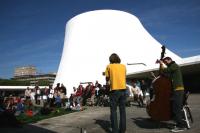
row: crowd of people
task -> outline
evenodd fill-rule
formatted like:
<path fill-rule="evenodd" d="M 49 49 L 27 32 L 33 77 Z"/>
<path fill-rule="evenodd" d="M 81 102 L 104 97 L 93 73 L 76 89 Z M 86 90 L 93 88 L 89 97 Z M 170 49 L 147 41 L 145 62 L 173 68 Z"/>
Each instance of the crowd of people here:
<path fill-rule="evenodd" d="M 55 88 L 51 84 L 47 87 L 41 88 L 37 85 L 33 88 L 27 87 L 24 91 L 24 95 L 11 94 L 8 96 L 0 97 L 0 118 L 4 121 L 0 125 L 8 124 L 9 125 L 19 126 L 20 122 L 16 118 L 16 116 L 20 116 L 22 114 L 32 117 L 39 113 L 45 115 L 50 113 L 57 108 L 63 108 L 67 110 L 74 110 L 79 111 L 83 110 L 83 106 L 105 106 L 109 107 L 111 104 L 110 94 L 112 93 L 110 86 L 107 84 L 102 85 L 98 81 L 92 82 L 80 83 L 77 87 L 73 86 L 73 92 L 67 98 L 67 89 L 64 84 L 58 82 Z M 144 107 L 146 98 L 147 86 L 144 80 L 138 81 L 139 80 L 131 82 L 131 86 L 126 84 L 126 91 L 125 91 L 127 99 L 133 99 L 133 102 L 137 102 L 140 107 Z M 128 106 L 131 100 L 127 100 Z"/>
<path fill-rule="evenodd" d="M 73 93 L 70 95 L 69 100 L 69 104 L 70 108 L 83 108 L 81 107 L 86 105 L 91 106 L 110 106 L 110 101 L 109 96 L 110 90 L 109 86 L 105 85 L 101 85 L 97 80 L 95 84 L 91 82 L 85 83 L 88 84 L 84 87 L 81 83 L 77 88 L 75 87 L 73 87 Z M 131 103 L 135 103 L 136 102 L 141 107 L 145 107 L 146 102 L 147 100 L 146 95 L 150 94 L 149 93 L 149 88 L 150 88 L 145 80 L 140 80 L 142 81 L 136 80 L 131 83 L 131 85 L 126 85 L 126 94 L 127 98 L 126 105 L 131 105 Z"/>
<path fill-rule="evenodd" d="M 96 80 L 95 84 L 91 82 L 83 83 L 87 85 L 85 87 L 81 84 L 76 88 L 77 87 L 73 87 L 73 93 L 70 95 L 69 100 L 70 105 L 69 105 L 72 109 L 77 107 L 82 109 L 82 106 L 88 105 L 89 106 L 103 105 L 105 106 L 107 105 L 108 107 L 108 94 L 107 92 L 109 91 L 107 87 L 104 84 L 103 86 L 97 81 Z"/>
<path fill-rule="evenodd" d="M 41 88 L 37 85 L 32 89 L 28 87 L 26 89 L 24 93 L 25 94 L 20 96 L 13 94 L 6 97 L 1 96 L 0 99 L 0 117 L 3 121 L 0 122 L 0 125 L 6 125 L 17 126 L 21 125 L 19 121 L 17 121 L 16 116 L 23 114 L 29 117 L 35 116 L 35 115 L 39 113 L 43 115 L 51 113 L 51 112 L 56 110 L 56 108 L 65 107 L 65 104 L 67 100 L 66 94 L 67 90 L 63 84 L 57 84 L 56 88 L 52 88 L 52 86 Z"/>
<path fill-rule="evenodd" d="M 0 111 L 6 110 L 12 113 L 16 116 L 21 114 L 22 113 L 27 113 L 28 116 L 30 112 L 26 112 L 27 110 L 31 111 L 34 106 L 42 107 L 46 107 L 53 108 L 53 107 L 60 108 L 60 107 L 67 108 L 73 110 L 83 110 L 83 106 L 109 106 L 110 99 L 109 98 L 109 94 L 110 90 L 107 85 L 101 85 L 97 80 L 95 83 L 89 82 L 80 84 L 78 87 L 73 87 L 73 91 L 70 95 L 70 97 L 67 97 L 67 91 L 66 87 L 62 84 L 58 83 L 56 87 L 54 88 L 50 85 L 49 87 L 41 88 L 37 85 L 33 88 L 31 88 L 27 87 L 25 91 L 23 96 L 15 96 L 14 94 L 7 97 L 1 97 L 1 104 Z M 142 91 L 141 86 L 143 86 L 141 84 L 138 80 L 137 82 L 133 82 L 133 86 L 127 86 L 127 97 L 129 97 L 138 103 L 139 106 L 143 106 L 145 103 L 145 99 L 144 94 L 147 90 Z"/>

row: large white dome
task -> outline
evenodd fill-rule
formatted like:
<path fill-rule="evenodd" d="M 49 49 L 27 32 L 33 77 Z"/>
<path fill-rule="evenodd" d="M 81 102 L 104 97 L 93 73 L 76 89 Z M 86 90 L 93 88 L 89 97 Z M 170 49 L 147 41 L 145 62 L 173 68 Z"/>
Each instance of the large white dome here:
<path fill-rule="evenodd" d="M 146 66 L 143 65 L 127 66 L 127 73 L 131 73 L 144 70 L 159 67 L 155 63 L 156 59 L 160 59 L 161 44 L 157 41 L 147 32 L 138 19 L 138 18 L 131 14 L 126 12 L 114 10 L 97 10 L 80 14 L 71 19 L 67 24 L 66 28 L 64 46 L 62 56 L 56 78 L 54 84 L 59 83 L 63 83 L 67 87 L 68 93 L 68 97 L 72 91 L 73 86 L 77 87 L 80 82 L 95 82 L 97 79 L 100 83 L 104 83 L 105 77 L 102 76 L 102 72 L 104 72 L 106 67 L 109 62 L 109 56 L 113 53 L 117 53 L 120 57 L 123 64 L 142 62 L 146 64 Z M 181 58 L 167 49 L 166 52 L 166 56 L 171 56 L 174 60 L 178 60 Z"/>

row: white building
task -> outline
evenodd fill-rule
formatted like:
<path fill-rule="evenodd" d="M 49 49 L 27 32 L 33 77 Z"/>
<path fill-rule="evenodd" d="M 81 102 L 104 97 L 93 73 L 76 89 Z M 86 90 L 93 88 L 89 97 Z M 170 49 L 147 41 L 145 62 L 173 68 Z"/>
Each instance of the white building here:
<path fill-rule="evenodd" d="M 104 83 L 105 78 L 102 74 L 109 63 L 109 56 L 113 53 L 117 53 L 121 59 L 123 64 L 132 63 L 143 63 L 147 66 L 141 64 L 133 66 L 127 66 L 127 73 L 130 73 L 156 68 L 159 66 L 155 64 L 156 59 L 160 59 L 161 44 L 150 35 L 142 25 L 138 18 L 131 14 L 126 12 L 114 10 L 97 10 L 80 14 L 69 20 L 66 26 L 65 38 L 63 51 L 62 56 L 56 78 L 54 83 L 54 87 L 58 83 L 62 83 L 66 86 L 68 91 L 68 96 L 72 91 L 73 86 L 77 87 L 80 82 L 95 82 L 97 79 L 100 83 Z M 181 58 L 167 49 L 166 52 L 166 56 L 171 56 L 175 61 L 181 60 Z"/>

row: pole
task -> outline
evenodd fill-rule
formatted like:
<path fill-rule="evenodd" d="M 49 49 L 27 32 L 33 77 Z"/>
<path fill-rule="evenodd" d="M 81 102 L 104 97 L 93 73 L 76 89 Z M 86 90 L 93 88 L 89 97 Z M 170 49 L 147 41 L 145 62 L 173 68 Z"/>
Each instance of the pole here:
<path fill-rule="evenodd" d="M 146 64 L 144 63 L 127 63 L 127 65 L 142 65 L 146 66 Z"/>

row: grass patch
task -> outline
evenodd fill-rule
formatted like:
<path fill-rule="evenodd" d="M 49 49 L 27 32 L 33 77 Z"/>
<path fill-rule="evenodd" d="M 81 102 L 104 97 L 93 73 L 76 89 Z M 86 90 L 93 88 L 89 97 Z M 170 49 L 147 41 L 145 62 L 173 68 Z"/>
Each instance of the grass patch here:
<path fill-rule="evenodd" d="M 72 111 L 61 108 L 56 108 L 52 111 L 50 111 L 52 112 L 46 115 L 41 114 L 40 110 L 36 115 L 32 116 L 28 116 L 24 113 L 23 113 L 18 116 L 16 116 L 17 120 L 18 120 L 23 123 L 27 124 L 30 123 L 34 123 L 41 120 L 50 118 L 63 115 L 74 112 L 76 111 Z"/>

